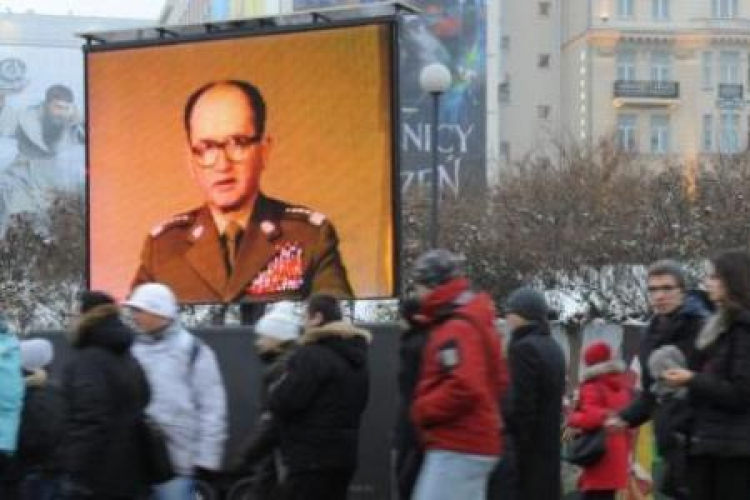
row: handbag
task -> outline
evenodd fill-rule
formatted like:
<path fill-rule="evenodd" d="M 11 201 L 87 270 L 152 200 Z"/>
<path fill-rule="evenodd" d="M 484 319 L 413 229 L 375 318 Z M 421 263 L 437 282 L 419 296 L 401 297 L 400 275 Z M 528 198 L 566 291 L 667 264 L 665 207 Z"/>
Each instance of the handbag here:
<path fill-rule="evenodd" d="M 167 439 L 165 434 L 158 424 L 148 417 L 144 416 L 138 421 L 138 427 L 139 449 L 145 483 L 153 485 L 168 481 L 176 476 L 166 443 Z"/>
<path fill-rule="evenodd" d="M 606 430 L 602 427 L 595 430 L 584 432 L 576 436 L 569 441 L 564 458 L 568 462 L 581 467 L 585 467 L 593 465 L 603 458 L 606 452 Z"/>
<path fill-rule="evenodd" d="M 565 450 L 563 458 L 570 463 L 582 467 L 592 466 L 602 459 L 606 452 L 607 431 L 603 426 L 596 429 L 582 432 L 573 437 L 567 444 Z M 600 395 L 606 404 L 606 394 L 600 387 Z"/>

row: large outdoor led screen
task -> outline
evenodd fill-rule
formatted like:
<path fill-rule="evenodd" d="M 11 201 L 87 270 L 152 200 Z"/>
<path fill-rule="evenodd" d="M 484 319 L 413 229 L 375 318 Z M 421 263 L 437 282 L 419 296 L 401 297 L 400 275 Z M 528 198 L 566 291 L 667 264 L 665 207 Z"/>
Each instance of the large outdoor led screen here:
<path fill-rule="evenodd" d="M 391 296 L 394 292 L 395 272 L 393 189 L 394 176 L 392 26 L 388 22 L 311 30 L 106 50 L 106 46 L 87 52 L 89 211 L 89 285 L 125 297 L 136 283 L 156 281 L 170 285 L 182 303 L 206 303 L 304 298 L 314 292 L 330 292 L 342 297 L 370 298 Z"/>

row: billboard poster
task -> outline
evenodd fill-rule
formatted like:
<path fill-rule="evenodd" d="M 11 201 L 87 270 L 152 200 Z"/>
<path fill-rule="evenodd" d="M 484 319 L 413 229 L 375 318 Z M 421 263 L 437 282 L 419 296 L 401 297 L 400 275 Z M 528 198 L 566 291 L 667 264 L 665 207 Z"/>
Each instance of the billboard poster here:
<path fill-rule="evenodd" d="M 4 13 L 0 17 L 4 40 L 0 47 L 0 298 L 3 313 L 15 329 L 23 331 L 44 328 L 58 328 L 65 325 L 78 292 L 85 286 L 85 140 L 84 62 L 81 46 L 83 42 L 74 33 L 96 29 L 120 28 L 143 25 L 145 21 L 83 17 Z"/>
<path fill-rule="evenodd" d="M 83 285 L 84 253 L 84 199 L 85 141 L 83 118 L 83 62 L 79 48 L 2 45 L 0 49 L 0 260 L 3 264 L 0 273 L 0 282 L 4 312 L 17 328 L 60 326 L 76 293 Z"/>
<path fill-rule="evenodd" d="M 441 96 L 438 140 L 439 154 L 439 177 L 442 193 L 460 195 L 486 186 L 486 70 L 486 0 L 413 0 L 408 3 L 418 8 L 423 14 L 404 17 L 400 32 L 401 130 L 401 188 L 404 195 L 421 186 L 429 186 L 431 179 L 431 145 L 436 136 L 433 126 L 431 97 L 425 94 L 419 86 L 419 72 L 425 66 L 434 62 L 444 63 L 451 71 L 453 79 L 452 88 Z M 371 3 L 364 0 L 294 0 L 295 11 Z"/>
<path fill-rule="evenodd" d="M 134 47 L 99 47 L 87 52 L 89 239 L 89 284 L 123 297 L 137 284 L 156 281 L 169 285 L 182 303 L 208 304 L 302 299 L 321 291 L 345 298 L 382 298 L 395 294 L 394 160 L 392 23 L 373 23 L 359 26 L 344 25 L 305 30 Z M 140 78 L 129 78 L 135 69 Z"/>

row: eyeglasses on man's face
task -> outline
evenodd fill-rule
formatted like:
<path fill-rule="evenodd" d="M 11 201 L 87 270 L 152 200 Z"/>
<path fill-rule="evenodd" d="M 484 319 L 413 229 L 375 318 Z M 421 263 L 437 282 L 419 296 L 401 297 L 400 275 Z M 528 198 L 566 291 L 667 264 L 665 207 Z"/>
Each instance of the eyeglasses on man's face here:
<path fill-rule="evenodd" d="M 239 162 L 245 160 L 249 155 L 251 148 L 255 145 L 259 143 L 262 137 L 261 135 L 233 135 L 222 141 L 217 141 L 208 139 L 202 140 L 190 147 L 197 164 L 205 168 L 212 168 L 218 161 L 220 152 L 223 151 L 228 161 L 233 162 Z"/>
<path fill-rule="evenodd" d="M 647 290 L 649 294 L 655 294 L 660 292 L 665 293 L 669 293 L 679 289 L 681 287 L 674 285 L 664 285 L 662 286 L 649 286 Z"/>

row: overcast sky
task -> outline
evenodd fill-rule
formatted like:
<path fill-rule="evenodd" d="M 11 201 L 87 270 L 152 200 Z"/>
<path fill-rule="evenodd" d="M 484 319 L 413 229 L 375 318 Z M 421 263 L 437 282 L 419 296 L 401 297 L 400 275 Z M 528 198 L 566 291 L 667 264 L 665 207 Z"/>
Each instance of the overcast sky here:
<path fill-rule="evenodd" d="M 71 13 L 76 15 L 149 19 L 157 19 L 164 4 L 164 0 L 0 0 L 0 13 L 8 9 L 17 13 L 22 13 L 31 10 L 39 14 L 66 14 Z"/>

